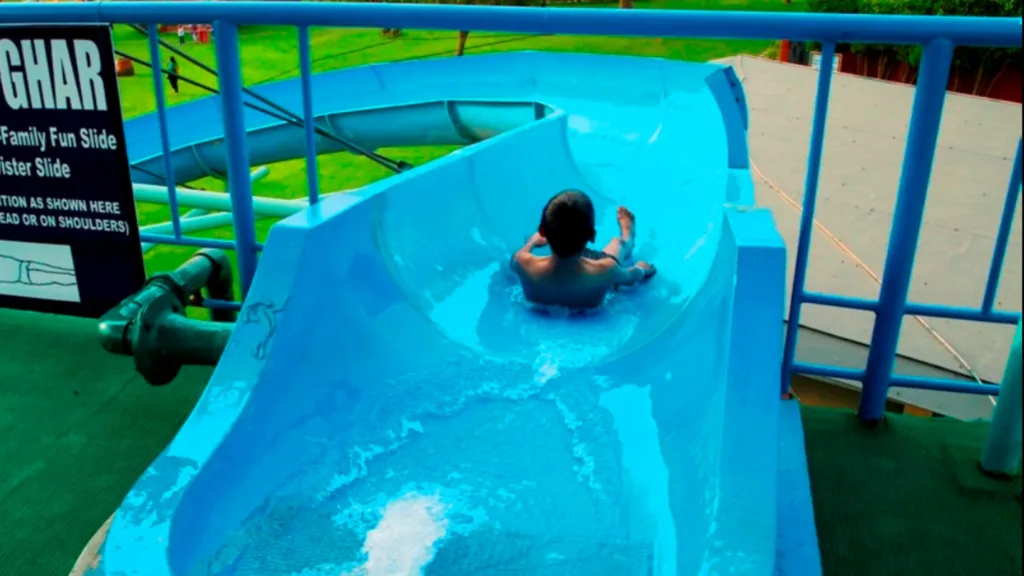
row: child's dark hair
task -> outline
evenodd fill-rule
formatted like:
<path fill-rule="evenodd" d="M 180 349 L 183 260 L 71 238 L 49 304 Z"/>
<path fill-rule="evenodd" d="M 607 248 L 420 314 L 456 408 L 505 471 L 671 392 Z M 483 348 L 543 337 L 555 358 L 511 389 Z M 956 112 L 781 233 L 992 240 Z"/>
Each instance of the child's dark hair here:
<path fill-rule="evenodd" d="M 540 232 L 547 240 L 553 253 L 560 257 L 570 257 L 579 254 L 595 236 L 595 212 L 591 200 L 585 193 L 575 190 L 566 190 L 552 197 L 543 210 L 540 226 Z"/>

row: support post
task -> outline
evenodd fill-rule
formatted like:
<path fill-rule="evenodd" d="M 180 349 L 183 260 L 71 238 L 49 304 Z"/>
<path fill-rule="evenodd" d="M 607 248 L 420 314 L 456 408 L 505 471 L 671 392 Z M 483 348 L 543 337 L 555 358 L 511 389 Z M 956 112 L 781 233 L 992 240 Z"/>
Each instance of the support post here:
<path fill-rule="evenodd" d="M 170 209 L 173 234 L 175 238 L 181 238 L 180 215 L 178 207 L 174 165 L 170 147 L 169 128 L 166 111 L 166 100 L 163 82 L 163 69 L 157 25 L 151 24 L 148 29 L 150 60 L 153 72 L 152 77 L 156 102 L 158 123 L 160 130 L 160 138 L 164 169 L 164 177 L 168 190 L 168 202 Z"/>
<path fill-rule="evenodd" d="M 1022 333 L 1021 322 L 1018 323 L 1000 386 L 999 398 L 995 408 L 989 433 L 981 459 L 981 468 L 986 474 L 1003 477 L 1015 475 L 1021 465 L 1022 436 Z"/>
<path fill-rule="evenodd" d="M 947 39 L 937 39 L 925 46 L 913 106 L 880 292 L 858 413 L 861 422 L 869 425 L 879 422 L 883 417 L 906 305 L 933 164 L 954 47 Z"/>
<path fill-rule="evenodd" d="M 982 303 L 982 312 L 986 314 L 993 312 L 1012 227 L 1016 212 L 1016 206 L 1022 182 L 1022 140 L 1019 140 L 1012 169 L 996 239 Z"/>
<path fill-rule="evenodd" d="M 303 112 L 308 192 L 310 206 L 319 203 L 319 194 L 318 163 L 316 147 L 315 118 L 313 111 L 311 51 L 309 27 L 301 25 L 298 29 L 299 54 L 300 62 Z"/>
<path fill-rule="evenodd" d="M 224 21 L 216 21 L 214 25 L 216 54 L 227 157 L 228 186 L 231 202 L 241 292 L 243 302 L 252 283 L 257 265 L 257 253 L 252 193 L 249 172 L 249 159 L 243 109 L 243 82 L 241 72 L 237 25 Z"/>
<path fill-rule="evenodd" d="M 784 346 L 781 391 L 783 395 L 788 394 L 792 368 L 795 358 L 799 330 L 800 314 L 803 301 L 810 247 L 814 228 L 814 219 L 825 133 L 831 84 L 833 75 L 831 67 L 822 66 L 818 70 L 817 91 L 805 177 L 805 189 L 802 206 L 801 220 L 796 253 L 795 270 L 791 292 L 789 314 L 787 322 Z M 835 52 L 835 42 L 824 42 L 822 48 L 822 62 L 830 62 Z"/>

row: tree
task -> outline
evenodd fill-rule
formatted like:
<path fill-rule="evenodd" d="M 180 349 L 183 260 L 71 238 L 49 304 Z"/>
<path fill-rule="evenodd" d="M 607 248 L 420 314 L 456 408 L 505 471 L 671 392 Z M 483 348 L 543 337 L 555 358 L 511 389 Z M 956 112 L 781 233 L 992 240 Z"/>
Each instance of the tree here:
<path fill-rule="evenodd" d="M 519 6 L 532 6 L 547 7 L 550 0 L 455 0 L 456 3 L 468 5 L 479 4 Z M 459 30 L 457 37 L 457 43 L 455 56 L 460 56 L 464 55 L 465 50 L 470 31 L 466 30 Z M 633 0 L 619 0 L 619 9 L 630 9 L 634 8 Z"/>
<path fill-rule="evenodd" d="M 808 9 L 817 12 L 874 14 L 887 15 L 946 15 L 991 17 L 996 16 L 1020 18 L 1022 13 L 1021 0 L 808 0 Z M 954 89 L 958 91 L 965 79 L 960 76 L 962 71 L 971 75 L 965 80 L 970 82 L 970 93 L 986 95 L 996 81 L 1008 68 L 1021 66 L 1021 48 L 997 48 L 957 47 L 954 53 L 954 65 L 950 76 Z M 911 80 L 921 59 L 922 51 L 919 46 L 899 46 L 876 44 L 856 44 L 842 47 L 853 53 L 865 56 L 861 61 L 864 67 L 861 73 L 866 75 L 867 57 L 877 58 L 879 78 L 888 78 L 895 66 L 904 63 L 902 80 Z M 986 87 L 984 80 L 994 73 L 994 77 Z"/>
<path fill-rule="evenodd" d="M 457 45 L 455 56 L 463 56 L 466 44 L 468 38 L 469 32 L 468 30 L 461 30 L 458 32 Z"/>

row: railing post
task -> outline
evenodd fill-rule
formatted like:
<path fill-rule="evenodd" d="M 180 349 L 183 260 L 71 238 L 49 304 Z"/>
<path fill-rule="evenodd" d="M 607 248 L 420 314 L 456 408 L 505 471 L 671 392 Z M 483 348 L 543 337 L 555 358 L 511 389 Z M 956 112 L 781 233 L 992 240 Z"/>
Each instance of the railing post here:
<path fill-rule="evenodd" d="M 173 237 L 181 239 L 182 235 L 179 209 L 177 199 L 176 180 L 173 159 L 171 155 L 168 121 L 166 111 L 166 100 L 163 82 L 163 67 L 159 42 L 158 25 L 152 24 L 148 28 L 148 42 L 150 53 L 150 61 L 153 73 L 154 94 L 156 102 L 158 123 L 160 130 L 160 138 L 165 174 L 164 178 L 168 191 L 168 202 L 172 226 Z"/>
<path fill-rule="evenodd" d="M 791 291 L 791 297 L 784 344 L 781 388 L 783 394 L 789 391 L 791 371 L 794 362 L 799 331 L 800 313 L 803 300 L 809 254 L 813 231 L 822 154 L 833 70 L 831 63 L 834 58 L 835 42 L 823 42 L 822 48 L 821 63 L 818 73 L 817 91 L 805 177 L 805 185 L 795 264 L 795 271 Z"/>
<path fill-rule="evenodd" d="M 312 95 L 312 68 L 310 34 L 308 26 L 299 26 L 298 31 L 299 57 L 300 61 L 303 113 L 306 153 L 306 161 L 309 205 L 317 204 L 319 200 L 318 166 L 316 146 L 315 119 L 313 112 Z"/>
<path fill-rule="evenodd" d="M 1022 353 L 1021 349 L 1022 327 L 1019 321 L 1008 357 L 1000 387 L 999 399 L 995 408 L 989 433 L 980 463 L 983 471 L 996 476 L 1008 476 L 1016 473 L 1021 461 L 1022 435 Z"/>
<path fill-rule="evenodd" d="M 858 414 L 859 419 L 866 424 L 877 423 L 883 416 L 897 349 L 924 212 L 952 59 L 953 46 L 948 40 L 938 39 L 925 46 L 913 106 L 883 275 Z"/>
<path fill-rule="evenodd" d="M 1009 182 L 994 248 L 982 304 L 982 314 L 989 314 L 994 308 L 997 293 L 1014 218 L 1016 211 L 1017 198 L 1020 192 L 1022 181 L 1022 140 L 1019 140 Z"/>
<path fill-rule="evenodd" d="M 232 214 L 242 296 L 243 300 L 247 294 L 256 270 L 257 254 L 253 201 L 249 173 L 249 159 L 243 109 L 243 82 L 241 73 L 237 26 L 231 22 L 219 21 L 214 23 L 216 42 L 216 53 L 225 137 L 228 185 L 232 207 Z"/>

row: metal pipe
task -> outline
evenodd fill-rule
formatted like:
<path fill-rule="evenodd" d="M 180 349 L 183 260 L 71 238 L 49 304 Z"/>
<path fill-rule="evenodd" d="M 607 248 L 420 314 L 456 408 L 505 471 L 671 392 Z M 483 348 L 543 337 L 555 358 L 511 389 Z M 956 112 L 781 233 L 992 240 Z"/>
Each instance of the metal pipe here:
<path fill-rule="evenodd" d="M 202 209 L 192 209 L 181 218 L 180 230 L 183 238 L 185 233 L 195 230 L 189 227 L 188 222 L 207 215 L 209 211 Z M 140 227 L 140 233 L 146 231 L 158 233 L 164 233 L 171 232 L 173 235 L 173 222 L 165 222 L 167 223 L 151 226 L 146 226 Z M 142 252 L 144 255 L 158 246 L 157 244 L 144 242 L 141 244 Z"/>
<path fill-rule="evenodd" d="M 852 43 L 927 44 L 942 38 L 956 45 L 1010 47 L 1021 47 L 1021 21 L 1020 17 L 984 18 L 948 16 L 943 17 L 849 14 L 699 11 L 683 10 L 538 10 L 534 8 L 442 5 L 409 5 L 378 3 L 266 2 L 241 1 L 237 2 L 160 2 L 16 3 L 0 6 L 6 24 L 37 24 L 41 22 L 83 23 L 151 23 L 184 24 L 221 21 L 244 25 L 253 24 L 284 26 L 310 25 L 355 28 L 394 28 L 456 31 L 460 30 L 577 35 L 609 35 L 621 37 L 750 39 L 775 40 L 781 38 L 812 41 L 830 38 Z"/>
<path fill-rule="evenodd" d="M 175 238 L 173 235 L 145 233 L 140 233 L 140 240 L 144 242 L 148 242 L 178 246 L 186 246 L 226 250 L 234 250 L 236 246 L 235 242 L 231 240 L 225 240 L 213 238 L 203 238 L 187 237 Z M 262 244 L 256 243 L 256 250 L 262 250 Z"/>
<path fill-rule="evenodd" d="M 371 150 L 364 149 L 356 144 L 338 136 L 334 132 L 327 131 L 313 125 L 315 132 L 338 143 L 346 150 L 352 153 L 364 156 L 395 172 L 400 172 L 414 167 L 405 161 L 396 161 L 382 156 Z M 269 99 L 243 86 L 241 92 L 270 107 L 271 111 L 257 106 L 247 101 L 243 101 L 243 105 L 277 119 L 301 128 L 303 123 L 300 117 Z M 170 44 L 158 39 L 159 44 L 205 71 L 217 77 L 217 71 Z M 220 94 L 220 90 L 179 75 L 180 80 L 214 94 Z M 144 65 L 145 63 L 126 53 L 115 50 L 118 55 Z M 132 26 L 134 28 L 145 33 L 140 27 Z"/>
<path fill-rule="evenodd" d="M 183 233 L 192 233 L 231 225 L 234 216 L 229 212 L 219 212 L 212 214 L 205 214 L 188 218 L 183 218 L 181 224 L 181 229 Z M 167 234 L 171 227 L 170 221 L 164 223 L 148 226 L 141 228 L 142 232 L 157 234 Z M 200 210 L 196 212 L 207 212 L 204 210 Z"/>
<path fill-rule="evenodd" d="M 189 232 L 207 229 L 209 228 L 196 228 L 184 223 L 189 220 L 198 218 L 207 215 L 210 211 L 203 209 L 194 209 L 182 216 L 182 223 L 181 228 L 183 234 Z M 270 172 L 268 166 L 261 166 L 251 172 L 250 177 L 251 182 L 256 182 L 266 177 Z M 173 232 L 173 227 L 169 227 L 169 223 L 157 225 L 142 227 L 140 231 L 146 231 L 156 233 L 165 233 L 169 231 Z M 150 243 L 142 243 L 142 249 L 143 255 L 155 248 L 158 244 Z"/>
<path fill-rule="evenodd" d="M 1021 462 L 1022 438 L 1022 330 L 1020 321 L 1016 329 L 1010 352 L 1008 356 L 1000 387 L 1001 393 L 993 414 L 992 422 L 980 462 L 982 470 L 989 474 L 999 476 L 1011 476 L 1019 470 Z"/>
<path fill-rule="evenodd" d="M 792 367 L 792 373 L 854 381 L 861 382 L 864 378 L 864 371 L 855 369 L 834 366 L 815 364 L 799 362 L 795 362 Z"/>
<path fill-rule="evenodd" d="M 312 62 L 311 57 L 310 35 L 308 26 L 299 26 L 298 31 L 299 57 L 300 62 L 303 116 L 303 123 L 305 138 L 307 179 L 309 203 L 313 205 L 319 202 L 319 185 L 318 162 L 316 148 L 315 118 L 313 114 Z"/>
<path fill-rule="evenodd" d="M 998 385 L 943 378 L 897 375 L 893 375 L 890 383 L 891 387 L 937 391 L 990 396 L 997 396 L 1001 393 Z"/>
<path fill-rule="evenodd" d="M 1021 313 L 995 310 L 987 312 L 978 309 L 931 304 L 907 302 L 904 311 L 906 315 L 1008 324 L 1015 325 L 1021 318 Z M 877 312 L 880 303 L 876 300 L 813 292 L 805 292 L 802 299 L 804 304 L 812 304 L 832 307 Z"/>
<path fill-rule="evenodd" d="M 994 306 L 1014 218 L 1016 214 L 1016 205 L 1022 182 L 1022 140 L 1019 139 L 1001 217 L 983 298 L 982 309 L 986 313 L 992 311 Z"/>
<path fill-rule="evenodd" d="M 953 52 L 953 44 L 944 38 L 930 42 L 925 48 L 913 105 L 905 152 L 880 292 L 879 305 L 874 324 L 858 414 L 859 419 L 866 424 L 878 423 L 883 416 L 901 330 L 932 169 Z"/>
<path fill-rule="evenodd" d="M 164 163 L 165 177 L 168 193 L 168 203 L 170 207 L 174 238 L 181 238 L 180 222 L 173 162 L 170 145 L 169 130 L 166 109 L 166 101 L 163 83 L 163 74 L 156 73 L 152 76 L 159 128 L 159 134 Z M 148 35 L 151 65 L 154 70 L 163 70 L 158 39 L 158 29 L 156 24 L 150 24 Z"/>
<path fill-rule="evenodd" d="M 795 271 L 791 291 L 791 299 L 784 343 L 781 383 L 782 394 L 789 392 L 792 365 L 795 360 L 801 309 L 805 286 L 810 247 L 814 228 L 814 219 L 830 92 L 833 69 L 831 65 L 835 51 L 835 42 L 824 42 L 822 48 L 822 58 L 818 73 L 817 90 L 805 179 L 805 185 L 795 265 Z"/>
<path fill-rule="evenodd" d="M 228 173 L 228 185 L 231 202 L 242 297 L 243 302 L 253 280 L 257 265 L 257 254 L 252 193 L 249 175 L 247 134 L 244 119 L 238 29 L 236 25 L 222 20 L 213 23 L 216 36 L 215 51 L 221 91 L 221 102 Z"/>
<path fill-rule="evenodd" d="M 181 224 L 181 228 L 184 234 L 228 226 L 233 222 L 233 216 L 228 212 L 220 212 L 213 214 L 207 214 L 205 210 L 196 210 L 196 215 L 183 218 Z M 282 201 L 292 204 L 289 206 L 281 207 L 275 204 L 266 207 L 261 203 L 266 200 L 276 200 L 258 197 L 254 199 L 255 212 L 260 217 L 286 217 L 299 212 L 306 208 L 307 204 L 305 199 L 289 201 Z M 172 228 L 169 222 L 142 227 L 142 231 L 149 233 L 166 233 Z M 288 213 L 282 214 L 286 209 L 291 209 Z"/>
<path fill-rule="evenodd" d="M 233 203 L 232 199 L 228 194 L 195 190 L 179 190 L 178 195 L 179 205 L 212 211 L 232 212 Z M 290 200 L 262 197 L 250 198 L 250 203 L 258 216 L 271 217 L 284 217 L 289 216 L 302 209 L 305 204 L 306 200 Z M 135 200 L 142 202 L 163 204 L 168 202 L 167 190 L 164 186 L 145 184 L 133 184 Z"/>
<path fill-rule="evenodd" d="M 152 385 L 165 385 L 175 378 L 183 365 L 216 365 L 232 331 L 236 312 L 222 308 L 210 310 L 214 323 L 190 319 L 184 315 L 187 304 L 205 288 L 211 298 L 223 301 L 233 299 L 233 285 L 230 261 L 222 251 L 200 251 L 173 272 L 152 276 L 140 291 L 126 299 L 102 316 L 98 325 L 101 346 L 113 354 L 132 355 L 137 371 Z"/>
<path fill-rule="evenodd" d="M 254 183 L 262 180 L 268 176 L 270 172 L 269 166 L 261 166 L 251 171 L 250 176 L 250 182 Z"/>
<path fill-rule="evenodd" d="M 197 232 L 229 226 L 233 224 L 233 217 L 230 212 L 218 212 L 210 215 L 207 210 L 197 209 L 190 212 L 183 217 L 181 223 L 181 228 L 183 235 L 178 241 L 170 244 L 187 246 L 229 248 L 233 247 L 230 241 L 216 241 L 226 243 L 213 245 L 208 243 L 213 240 L 187 237 L 188 233 Z M 256 197 L 254 201 L 255 210 L 258 215 L 265 217 L 285 217 L 299 212 L 307 207 L 306 199 L 299 199 L 290 201 L 293 205 L 290 213 L 283 216 L 278 215 L 283 211 L 280 207 L 275 206 L 271 209 L 275 214 L 267 214 L 268 210 L 262 205 L 262 200 L 276 200 Z M 171 230 L 171 222 L 145 226 L 140 229 L 140 233 L 148 238 L 158 235 L 164 235 Z M 159 244 L 151 242 L 143 242 L 143 253 L 150 251 Z M 328 197 L 337 193 L 330 193 L 323 196 Z M 258 250 L 263 248 L 257 243 Z M 160 237 L 174 238 L 168 235 Z M 169 243 L 164 240 L 160 243 Z"/>

